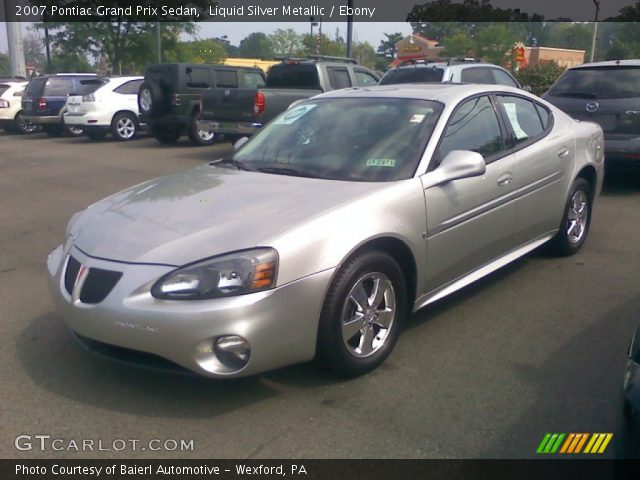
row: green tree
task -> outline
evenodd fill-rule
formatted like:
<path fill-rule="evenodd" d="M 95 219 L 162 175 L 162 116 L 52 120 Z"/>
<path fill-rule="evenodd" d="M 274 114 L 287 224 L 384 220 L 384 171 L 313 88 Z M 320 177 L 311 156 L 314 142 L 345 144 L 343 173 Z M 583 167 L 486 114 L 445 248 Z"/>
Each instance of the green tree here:
<path fill-rule="evenodd" d="M 302 48 L 302 36 L 290 28 L 288 29 L 277 29 L 274 33 L 269 36 L 273 51 L 277 55 L 288 56 L 292 56 Z"/>
<path fill-rule="evenodd" d="M 23 40 L 23 44 L 25 59 L 25 63 L 28 65 L 34 65 L 36 72 L 44 72 L 46 69 L 46 58 L 43 49 L 43 40 L 38 36 L 37 31 L 34 31 L 25 36 Z"/>
<path fill-rule="evenodd" d="M 402 34 L 398 32 L 388 34 L 390 33 L 384 33 L 385 38 L 381 41 L 379 45 L 377 50 L 377 54 L 390 59 L 396 58 L 396 44 L 404 38 Z"/>
<path fill-rule="evenodd" d="M 527 66 L 527 67 L 520 69 L 516 74 L 518 78 L 523 85 L 529 85 L 532 89 L 533 94 L 540 95 L 546 92 L 557 79 L 565 70 L 565 69 L 554 62 L 546 62 Z"/>
<path fill-rule="evenodd" d="M 358 63 L 371 69 L 376 69 L 376 62 L 377 58 L 376 52 L 373 47 L 369 43 L 365 42 L 359 43 L 353 43 L 352 52 L 352 57 L 359 62 Z"/>
<path fill-rule="evenodd" d="M 454 57 L 467 57 L 474 48 L 474 42 L 465 32 L 457 32 L 444 38 L 443 44 L 445 48 L 444 53 L 445 56 Z"/>
<path fill-rule="evenodd" d="M 265 33 L 259 32 L 255 32 L 242 39 L 239 45 L 239 52 L 242 57 L 249 58 L 253 58 L 266 59 L 273 58 L 274 54 L 273 47 L 269 38 Z"/>
<path fill-rule="evenodd" d="M 500 65 L 510 58 L 510 53 L 516 41 L 519 40 L 504 24 L 489 24 L 491 25 L 481 27 L 476 34 L 475 41 L 475 47 L 476 55 L 484 60 L 495 64 Z"/>
<path fill-rule="evenodd" d="M 85 56 L 81 54 L 64 51 L 53 54 L 51 58 L 52 68 L 52 73 L 78 72 L 79 73 L 89 73 L 94 72 L 94 69 Z"/>
<path fill-rule="evenodd" d="M 179 62 L 203 64 L 215 64 L 222 63 L 226 57 L 225 49 L 219 42 L 214 39 L 209 39 L 205 40 L 199 40 L 179 43 L 177 50 L 179 52 L 177 60 Z"/>
<path fill-rule="evenodd" d="M 7 54 L 0 53 L 0 76 L 9 76 L 11 73 L 10 62 L 9 55 Z"/>

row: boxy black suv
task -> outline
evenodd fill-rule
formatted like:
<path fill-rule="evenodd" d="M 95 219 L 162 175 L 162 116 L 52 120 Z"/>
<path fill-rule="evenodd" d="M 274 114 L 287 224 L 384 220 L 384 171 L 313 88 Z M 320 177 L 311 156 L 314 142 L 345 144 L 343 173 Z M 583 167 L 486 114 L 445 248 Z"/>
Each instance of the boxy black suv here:
<path fill-rule="evenodd" d="M 543 97 L 576 119 L 597 122 L 603 128 L 605 140 L 605 157 L 608 165 L 615 164 L 620 167 L 632 169 L 640 169 L 640 60 L 616 60 L 581 65 L 571 68 L 562 74 Z"/>
<path fill-rule="evenodd" d="M 26 87 L 22 99 L 23 118 L 32 124 L 41 126 L 49 135 L 58 136 L 66 132 L 69 135 L 78 136 L 83 134 L 83 128 L 65 126 L 63 116 L 66 110 L 66 102 L 69 94 L 81 88 L 81 81 L 97 77 L 95 74 L 83 73 L 60 74 L 46 75 L 32 78 Z"/>
<path fill-rule="evenodd" d="M 175 143 L 183 133 L 187 133 L 191 142 L 195 145 L 207 145 L 216 142 L 220 136 L 207 129 L 199 129 L 197 121 L 213 105 L 233 105 L 237 93 L 244 90 L 253 90 L 265 84 L 265 76 L 261 69 L 257 68 L 199 64 L 152 64 L 145 70 L 145 80 L 139 89 L 138 102 L 142 121 L 149 125 L 155 138 L 162 143 L 168 144 Z"/>

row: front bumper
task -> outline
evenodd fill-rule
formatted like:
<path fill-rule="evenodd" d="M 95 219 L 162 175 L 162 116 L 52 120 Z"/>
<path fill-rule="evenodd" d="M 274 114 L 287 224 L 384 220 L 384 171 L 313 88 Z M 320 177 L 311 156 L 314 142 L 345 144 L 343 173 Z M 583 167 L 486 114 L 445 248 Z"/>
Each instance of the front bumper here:
<path fill-rule="evenodd" d="M 194 301 L 171 301 L 155 299 L 149 292 L 150 288 L 159 277 L 174 269 L 170 266 L 126 264 L 92 258 L 72 246 L 67 253 L 61 245 L 47 258 L 49 288 L 58 312 L 73 331 L 82 336 L 107 344 L 157 355 L 204 376 L 223 378 L 246 376 L 312 359 L 315 354 L 318 322 L 325 294 L 334 269 L 321 272 L 273 289 L 257 293 L 217 299 Z M 64 284 L 64 273 L 69 252 L 85 267 L 122 271 L 122 276 L 108 296 L 99 304 L 85 304 L 68 294 Z M 251 347 L 249 363 L 239 370 L 232 371 L 218 360 L 211 347 L 217 338 L 226 335 L 240 335 L 248 341 Z"/>
<path fill-rule="evenodd" d="M 198 129 L 212 132 L 218 134 L 245 136 L 251 136 L 259 131 L 262 127 L 262 123 L 250 122 L 224 122 L 212 120 L 198 120 L 197 123 Z"/>

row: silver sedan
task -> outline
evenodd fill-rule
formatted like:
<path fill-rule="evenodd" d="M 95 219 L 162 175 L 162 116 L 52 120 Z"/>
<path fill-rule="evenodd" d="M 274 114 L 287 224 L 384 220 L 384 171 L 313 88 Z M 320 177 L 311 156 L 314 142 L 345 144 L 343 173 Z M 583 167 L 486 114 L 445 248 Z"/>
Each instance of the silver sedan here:
<path fill-rule="evenodd" d="M 69 224 L 65 242 L 48 256 L 49 287 L 58 311 L 78 339 L 93 349 L 130 359 L 161 359 L 201 374 L 218 378 L 244 376 L 315 358 L 320 364 L 347 376 L 360 375 L 380 365 L 393 350 L 407 315 L 459 289 L 545 244 L 562 256 L 576 253 L 586 240 L 594 204 L 603 182 L 603 133 L 597 124 L 574 120 L 540 98 L 506 86 L 435 84 L 354 88 L 324 94 L 294 105 L 242 146 L 239 141 L 233 155 L 189 171 L 151 180 L 109 197 L 74 215 Z"/>

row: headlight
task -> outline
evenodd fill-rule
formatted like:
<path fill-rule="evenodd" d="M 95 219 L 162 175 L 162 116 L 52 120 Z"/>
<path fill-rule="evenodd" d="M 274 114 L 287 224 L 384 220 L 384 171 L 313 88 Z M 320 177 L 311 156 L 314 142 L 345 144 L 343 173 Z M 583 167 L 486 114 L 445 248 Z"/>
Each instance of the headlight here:
<path fill-rule="evenodd" d="M 181 300 L 208 299 L 251 293 L 275 287 L 278 260 L 277 253 L 273 248 L 259 248 L 251 250 L 236 252 L 208 259 L 174 270 L 158 280 L 151 289 L 151 293 L 154 297 L 162 299 Z"/>

